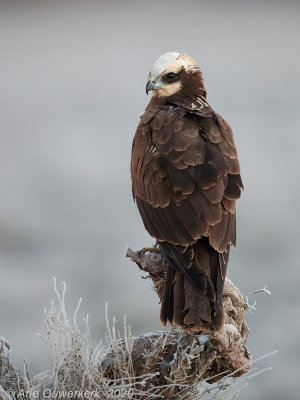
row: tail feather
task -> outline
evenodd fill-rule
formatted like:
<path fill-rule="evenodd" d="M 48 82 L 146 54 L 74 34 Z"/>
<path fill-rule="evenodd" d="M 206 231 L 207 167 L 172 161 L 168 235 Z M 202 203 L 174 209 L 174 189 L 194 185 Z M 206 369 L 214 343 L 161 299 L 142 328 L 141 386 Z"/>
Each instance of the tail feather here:
<path fill-rule="evenodd" d="M 185 294 L 184 285 L 184 279 L 183 275 L 179 272 L 175 272 L 174 278 L 173 281 L 173 324 L 176 325 L 183 325 L 184 321 L 184 313 L 181 311 L 184 309 L 185 305 L 185 299 L 184 292 Z"/>
<path fill-rule="evenodd" d="M 218 331 L 223 327 L 224 321 L 224 315 L 222 305 L 222 298 L 227 264 L 228 260 L 229 248 L 222 254 L 213 249 L 206 238 L 201 238 L 194 244 L 186 248 L 165 242 L 159 243 L 163 254 L 169 263 L 166 276 L 163 292 L 160 317 L 163 325 L 166 325 L 167 321 L 174 325 L 180 326 L 183 331 Z"/>
<path fill-rule="evenodd" d="M 166 273 L 162 298 L 160 317 L 161 322 L 163 326 L 166 326 L 168 320 L 172 323 L 173 319 L 173 289 L 172 284 L 174 273 L 173 269 L 169 267 L 168 267 Z"/>

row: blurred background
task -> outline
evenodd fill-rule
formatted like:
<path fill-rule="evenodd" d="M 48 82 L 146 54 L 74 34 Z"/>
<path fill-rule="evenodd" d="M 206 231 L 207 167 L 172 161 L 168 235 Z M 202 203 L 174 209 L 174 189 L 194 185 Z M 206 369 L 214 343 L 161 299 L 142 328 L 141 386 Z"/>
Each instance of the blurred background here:
<path fill-rule="evenodd" d="M 75 310 L 79 296 L 83 297 L 79 320 L 89 313 L 92 336 L 95 341 L 104 336 L 104 306 L 109 301 L 109 314 L 117 318 L 121 326 L 125 313 L 135 335 L 160 328 L 158 300 L 148 281 L 142 280 L 136 266 L 124 257 L 126 244 L 137 249 L 154 243 L 144 228 L 132 199 L 129 169 L 131 144 L 138 120 L 149 100 L 145 93 L 146 80 L 155 58 L 167 51 L 185 52 L 197 60 L 204 73 L 209 103 L 232 125 L 239 154 L 245 190 L 238 204 L 238 248 L 231 253 L 228 273 L 244 294 L 268 285 L 272 296 L 260 294 L 255 297 L 257 311 L 247 317 L 251 332 L 248 345 L 254 359 L 277 349 L 277 354 L 260 362 L 259 367 L 273 366 L 273 370 L 254 378 L 240 396 L 243 400 L 258 399 L 269 400 L 296 399 L 299 393 L 300 353 L 299 260 L 297 254 L 299 218 L 299 89 L 299 2 L 281 1 L 124 1 L 6 1 L 0 0 L 0 136 L 0 333 L 13 343 L 12 361 L 20 368 L 25 358 L 36 372 L 49 367 L 48 356 L 35 332 L 46 333 L 42 314 L 54 295 L 52 277 L 67 282 L 67 306 L 70 313 Z"/>

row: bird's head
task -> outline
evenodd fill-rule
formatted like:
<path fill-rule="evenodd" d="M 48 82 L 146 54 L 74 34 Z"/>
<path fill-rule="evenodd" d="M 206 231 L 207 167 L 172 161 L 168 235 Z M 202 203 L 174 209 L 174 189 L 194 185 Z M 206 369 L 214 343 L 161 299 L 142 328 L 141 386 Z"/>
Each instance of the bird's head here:
<path fill-rule="evenodd" d="M 159 57 L 155 63 L 149 75 L 149 79 L 146 86 L 146 94 L 151 90 L 153 91 L 153 97 L 166 97 L 181 93 L 184 95 L 201 95 L 205 97 L 206 93 L 203 82 L 201 71 L 194 59 L 184 54 L 176 52 L 167 52 Z"/>

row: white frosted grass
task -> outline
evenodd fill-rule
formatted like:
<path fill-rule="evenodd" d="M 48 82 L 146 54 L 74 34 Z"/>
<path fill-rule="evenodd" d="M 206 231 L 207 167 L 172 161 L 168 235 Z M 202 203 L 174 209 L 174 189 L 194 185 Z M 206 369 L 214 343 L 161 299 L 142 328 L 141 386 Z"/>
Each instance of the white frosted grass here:
<path fill-rule="evenodd" d="M 84 331 L 81 333 L 77 320 L 82 299 L 80 298 L 72 317 L 69 317 L 65 307 L 66 283 L 62 282 L 62 290 L 57 289 L 57 279 L 53 278 L 54 291 L 56 298 L 51 302 L 50 309 L 45 311 L 45 319 L 48 333 L 44 336 L 38 334 L 45 345 L 51 365 L 51 369 L 38 374 L 32 377 L 28 371 L 27 363 L 25 361 L 22 382 L 29 391 L 42 393 L 44 389 L 50 387 L 54 391 L 98 390 L 98 400 L 108 399 L 112 390 L 131 390 L 135 399 L 151 400 L 164 398 L 164 394 L 172 388 L 181 388 L 180 393 L 176 394 L 176 399 L 183 400 L 201 399 L 208 400 L 235 400 L 239 392 L 247 386 L 249 380 L 271 369 L 270 366 L 259 371 L 255 368 L 236 380 L 232 378 L 239 370 L 225 376 L 213 384 L 208 384 L 212 379 L 227 373 L 219 374 L 207 380 L 201 380 L 201 376 L 195 377 L 195 384 L 189 385 L 178 382 L 175 375 L 173 380 L 168 378 L 168 385 L 152 386 L 148 384 L 159 372 L 152 373 L 135 376 L 133 368 L 132 355 L 134 337 L 124 315 L 124 330 L 122 335 L 116 328 L 116 320 L 113 316 L 111 324 L 108 315 L 108 302 L 105 307 L 106 331 L 106 341 L 99 341 L 93 346 L 89 328 L 89 319 L 88 314 L 84 320 Z M 157 360 L 165 350 L 166 346 L 172 343 L 172 329 L 167 332 L 154 332 L 157 336 L 150 350 L 144 353 L 145 359 Z M 111 353 L 114 358 L 113 366 L 115 376 L 110 379 L 106 376 L 103 361 Z M 190 345 L 184 353 L 186 366 L 193 362 L 193 353 Z M 258 358 L 251 362 L 252 365 L 265 358 L 277 352 L 273 352 Z M 3 398 L 11 399 L 1 387 L 0 392 Z M 206 335 L 198 335 L 199 342 L 205 342 Z M 173 359 L 169 363 L 170 367 L 175 363 L 177 356 L 176 352 Z M 3 353 L 8 356 L 9 350 L 9 345 Z M 238 389 L 234 389 L 237 385 L 241 385 Z M 2 343 L 7 343 L 3 338 Z M 17 388 L 19 383 L 15 382 Z M 145 337 L 150 336 L 149 332 Z M 241 369 L 245 368 L 244 364 Z"/>

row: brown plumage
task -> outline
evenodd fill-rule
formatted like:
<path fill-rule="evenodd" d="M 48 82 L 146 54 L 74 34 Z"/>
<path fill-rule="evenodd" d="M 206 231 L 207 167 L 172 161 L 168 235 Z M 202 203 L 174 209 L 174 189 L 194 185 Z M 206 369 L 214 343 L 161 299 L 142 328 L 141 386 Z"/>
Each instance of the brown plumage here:
<path fill-rule="evenodd" d="M 162 253 L 169 264 L 164 287 L 160 319 L 164 326 L 168 321 L 186 331 L 219 331 L 224 323 L 222 305 L 222 296 L 230 246 L 236 244 L 236 225 L 235 202 L 240 196 L 242 184 L 238 159 L 231 129 L 227 122 L 212 109 L 207 102 L 201 71 L 193 59 L 178 53 L 165 53 L 154 65 L 146 90 L 153 90 L 153 96 L 140 120 L 133 142 L 131 164 L 132 188 L 134 197 L 146 229 L 157 240 Z"/>

